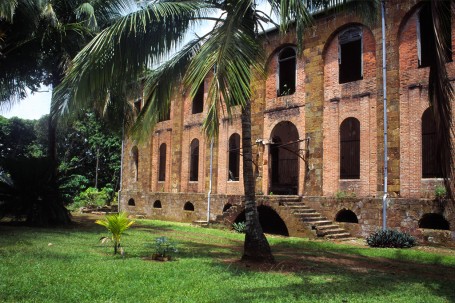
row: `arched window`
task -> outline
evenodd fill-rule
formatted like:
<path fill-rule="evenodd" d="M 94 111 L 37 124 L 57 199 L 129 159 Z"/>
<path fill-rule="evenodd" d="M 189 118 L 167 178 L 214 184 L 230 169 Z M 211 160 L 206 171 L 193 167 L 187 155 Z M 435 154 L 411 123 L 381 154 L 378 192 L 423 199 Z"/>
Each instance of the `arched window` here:
<path fill-rule="evenodd" d="M 228 170 L 228 180 L 231 181 L 238 181 L 239 179 L 240 154 L 240 135 L 236 133 L 235 133 L 230 136 L 229 141 L 229 150 L 228 152 L 229 156 L 228 161 L 229 159 Z"/>
<path fill-rule="evenodd" d="M 187 211 L 194 211 L 194 205 L 190 202 L 189 201 L 185 203 L 184 206 L 184 210 Z"/>
<path fill-rule="evenodd" d="M 198 181 L 199 161 L 199 140 L 197 139 L 193 139 L 190 146 L 190 181 Z"/>
<path fill-rule="evenodd" d="M 290 95 L 294 93 L 296 89 L 296 53 L 293 47 L 287 47 L 281 50 L 278 56 L 278 71 L 279 81 L 278 85 L 277 96 L 281 96 Z"/>
<path fill-rule="evenodd" d="M 419 228 L 433 229 L 444 230 L 448 230 L 450 229 L 450 225 L 449 223 L 442 215 L 434 213 L 428 213 L 423 215 L 421 219 L 419 221 Z"/>
<path fill-rule="evenodd" d="M 435 41 L 435 37 L 433 29 L 433 20 L 430 2 L 426 2 L 419 11 L 417 21 L 417 43 L 418 61 L 419 67 L 428 67 L 433 59 L 436 58 L 435 47 L 434 49 Z M 441 31 L 444 48 L 446 52 L 446 61 L 452 61 L 451 18 L 440 18 L 441 26 L 444 30 Z M 439 1 L 440 4 L 446 12 L 450 15 L 451 10 L 450 6 L 452 1 Z"/>
<path fill-rule="evenodd" d="M 347 118 L 341 123 L 340 130 L 340 179 L 360 179 L 360 122 L 355 118 Z"/>
<path fill-rule="evenodd" d="M 204 98 L 204 82 L 202 82 L 197 91 L 196 94 L 193 99 L 192 106 L 192 114 L 202 113 L 203 112 Z"/>
<path fill-rule="evenodd" d="M 160 200 L 156 200 L 153 205 L 153 208 L 162 208 L 162 205 Z"/>
<path fill-rule="evenodd" d="M 362 29 L 357 27 L 347 29 L 338 36 L 339 48 L 338 60 L 339 66 L 339 84 L 360 80 L 363 78 L 362 48 Z"/>
<path fill-rule="evenodd" d="M 138 179 L 138 167 L 139 157 L 138 150 L 137 146 L 134 146 L 131 151 L 131 155 L 133 167 L 134 177 L 137 182 Z"/>
<path fill-rule="evenodd" d="M 434 178 L 443 177 L 440 160 L 439 160 L 436 142 L 436 128 L 432 108 L 430 107 L 423 113 L 422 118 L 422 178 Z"/>
<path fill-rule="evenodd" d="M 353 211 L 347 209 L 343 209 L 338 212 L 336 216 L 336 222 L 337 222 L 358 223 L 358 219 L 356 215 Z"/>
<path fill-rule="evenodd" d="M 164 143 L 160 145 L 159 152 L 159 164 L 158 181 L 165 181 L 166 171 L 166 144 Z"/>
<path fill-rule="evenodd" d="M 132 198 L 131 197 L 128 201 L 128 206 L 135 206 L 135 200 Z"/>

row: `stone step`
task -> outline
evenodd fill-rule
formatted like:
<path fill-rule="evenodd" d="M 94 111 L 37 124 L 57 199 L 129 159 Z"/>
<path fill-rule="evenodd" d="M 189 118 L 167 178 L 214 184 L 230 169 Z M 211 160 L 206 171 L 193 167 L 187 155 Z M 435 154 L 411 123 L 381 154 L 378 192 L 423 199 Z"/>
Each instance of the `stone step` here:
<path fill-rule="evenodd" d="M 303 205 L 287 205 L 284 207 L 286 207 L 292 210 L 299 210 L 297 209 L 307 210 L 312 209 L 307 206 Z"/>
<path fill-rule="evenodd" d="M 325 237 L 329 239 L 343 239 L 351 237 L 351 235 L 349 233 L 345 232 L 339 232 L 341 233 L 337 233 L 326 235 Z"/>
<path fill-rule="evenodd" d="M 316 227 L 319 228 L 321 226 L 332 225 L 332 221 L 326 220 L 316 220 L 318 221 L 309 222 L 307 223 L 311 223 L 311 225 Z"/>
<path fill-rule="evenodd" d="M 316 210 L 312 209 L 295 209 L 291 212 L 296 215 L 304 214 L 317 213 Z"/>
<path fill-rule="evenodd" d="M 345 233 L 347 232 L 343 229 L 341 228 L 337 228 L 335 229 L 325 229 L 323 230 L 317 229 L 317 232 L 318 236 L 327 236 Z"/>
<path fill-rule="evenodd" d="M 305 220 L 310 219 L 325 219 L 320 215 L 322 214 L 318 213 L 314 212 L 316 213 L 308 213 L 294 214 L 297 216 Z"/>
<path fill-rule="evenodd" d="M 318 227 L 318 230 L 323 230 L 321 231 L 333 229 L 340 228 L 339 225 L 332 224 L 330 225 L 323 225 Z"/>

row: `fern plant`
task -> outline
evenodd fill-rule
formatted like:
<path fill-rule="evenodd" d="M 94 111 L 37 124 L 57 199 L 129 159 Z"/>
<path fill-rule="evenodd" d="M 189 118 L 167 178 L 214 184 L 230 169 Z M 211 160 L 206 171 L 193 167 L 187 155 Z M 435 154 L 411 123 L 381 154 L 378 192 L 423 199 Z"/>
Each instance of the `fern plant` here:
<path fill-rule="evenodd" d="M 397 230 L 393 230 L 387 229 L 389 230 L 379 230 L 373 233 L 365 239 L 367 243 L 370 247 L 395 248 L 409 248 L 415 246 L 416 242 L 415 238 L 408 234 Z"/>
<path fill-rule="evenodd" d="M 121 212 L 118 214 L 108 215 L 107 214 L 103 220 L 96 220 L 95 223 L 105 227 L 112 235 L 112 239 L 114 247 L 114 254 L 117 254 L 118 250 L 121 246 L 120 241 L 122 233 L 126 230 L 132 225 L 134 224 L 134 221 L 130 220 L 126 212 Z"/>

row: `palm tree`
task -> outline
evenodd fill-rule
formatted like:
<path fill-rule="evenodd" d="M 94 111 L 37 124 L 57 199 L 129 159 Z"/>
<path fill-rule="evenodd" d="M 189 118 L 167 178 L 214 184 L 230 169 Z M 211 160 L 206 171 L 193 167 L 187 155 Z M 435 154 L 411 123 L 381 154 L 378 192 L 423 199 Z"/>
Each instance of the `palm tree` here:
<path fill-rule="evenodd" d="M 256 207 L 252 161 L 251 134 L 251 83 L 254 77 L 262 77 L 264 73 L 264 52 L 258 37 L 264 23 L 273 24 L 272 16 L 257 9 L 258 0 L 191 0 L 185 1 L 157 0 L 145 3 L 141 10 L 128 14 L 98 34 L 74 59 L 61 86 L 53 94 L 57 102 L 54 110 L 59 113 L 74 112 L 78 107 L 95 104 L 100 108 L 108 106 L 110 92 L 116 87 L 124 87 L 140 78 L 145 80 L 144 97 L 145 105 L 133 127 L 133 134 L 142 139 L 168 111 L 171 97 L 175 87 L 180 87 L 194 97 L 202 81 L 209 77 L 208 96 L 208 113 L 202 125 L 208 137 L 218 136 L 218 116 L 223 102 L 229 117 L 233 106 L 242 105 L 243 166 L 245 194 L 246 232 L 243 259 L 273 262 L 273 258 L 269 245 L 260 226 Z M 304 29 L 312 20 L 306 1 L 269 0 L 272 12 L 281 18 L 280 30 L 284 34 L 293 23 L 296 28 L 299 50 L 301 50 Z M 377 1 L 341 1 L 313 0 L 311 4 L 322 9 L 332 8 L 327 5 L 334 2 L 345 8 L 362 8 L 374 13 Z M 208 33 L 194 38 L 181 48 L 181 43 L 188 32 L 203 21 L 213 21 L 214 25 Z M 162 58 L 174 53 L 169 60 L 162 62 Z M 148 66 L 160 66 L 152 71 L 147 71 Z"/>
<path fill-rule="evenodd" d="M 449 79 L 445 64 L 449 60 L 448 55 L 451 42 L 451 32 L 446 31 L 451 28 L 451 17 L 455 1 L 451 0 L 443 1 L 433 0 L 429 2 L 432 19 L 432 26 L 434 37 L 431 47 L 436 51 L 432 52 L 436 55 L 430 59 L 429 90 L 429 101 L 432 106 L 436 128 L 436 145 L 438 148 L 442 172 L 444 177 L 444 181 L 448 196 L 453 204 L 455 196 L 455 184 L 452 179 L 455 176 L 453 139 L 454 137 L 452 115 L 452 101 L 454 98 L 454 91 Z"/>

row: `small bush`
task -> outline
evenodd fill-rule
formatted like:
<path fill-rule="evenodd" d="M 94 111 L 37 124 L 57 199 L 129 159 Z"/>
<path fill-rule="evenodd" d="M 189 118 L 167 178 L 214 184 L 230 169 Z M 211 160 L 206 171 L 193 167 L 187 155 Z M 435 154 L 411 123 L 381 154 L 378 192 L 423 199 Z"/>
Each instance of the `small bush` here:
<path fill-rule="evenodd" d="M 81 192 L 78 196 L 74 198 L 74 202 L 67 207 L 73 211 L 82 207 L 101 207 L 109 204 L 112 194 L 112 189 L 108 188 L 104 188 L 100 190 L 92 187 L 88 187 L 85 191 Z"/>
<path fill-rule="evenodd" d="M 434 191 L 435 193 L 435 198 L 438 199 L 445 199 L 447 194 L 447 190 L 446 190 L 445 186 L 439 185 L 437 186 L 436 186 Z"/>
<path fill-rule="evenodd" d="M 155 243 L 151 245 L 146 245 L 154 249 L 153 259 L 160 259 L 164 258 L 171 259 L 171 253 L 177 253 L 178 251 L 175 244 L 172 242 L 166 237 L 162 236 L 155 239 Z"/>
<path fill-rule="evenodd" d="M 238 233 L 245 233 L 246 231 L 246 223 L 244 222 L 237 222 L 239 223 L 234 223 L 232 224 L 232 228 Z"/>
<path fill-rule="evenodd" d="M 410 235 L 406 233 L 395 230 L 379 230 L 369 235 L 366 239 L 367 244 L 371 247 L 396 248 L 409 248 L 415 246 L 416 242 L 415 238 Z"/>

